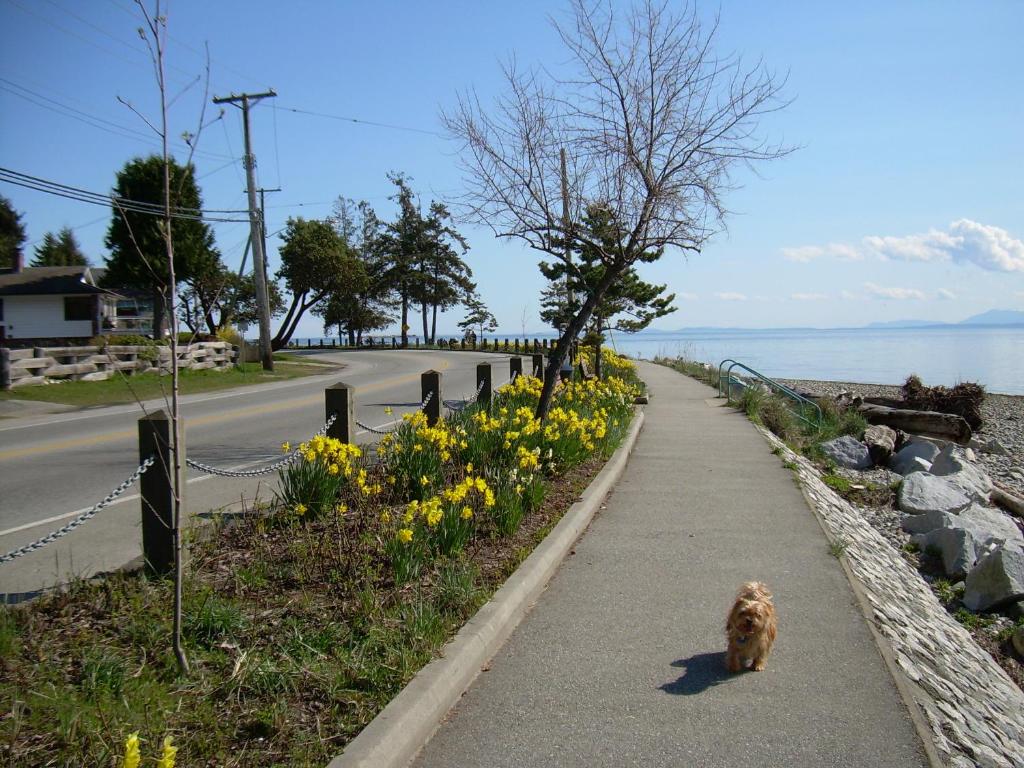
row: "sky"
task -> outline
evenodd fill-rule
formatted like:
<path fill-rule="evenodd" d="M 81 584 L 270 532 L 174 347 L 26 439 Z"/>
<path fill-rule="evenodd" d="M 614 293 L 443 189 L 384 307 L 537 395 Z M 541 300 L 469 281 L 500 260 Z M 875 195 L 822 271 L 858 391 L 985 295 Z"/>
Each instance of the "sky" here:
<path fill-rule="evenodd" d="M 992 309 L 1024 308 L 1024 2 L 884 2 L 842 3 L 733 1 L 697 4 L 702 19 L 720 18 L 715 49 L 752 63 L 760 59 L 785 82 L 789 106 L 762 121 L 763 133 L 797 148 L 789 156 L 735 175 L 738 188 L 727 194 L 728 226 L 697 254 L 667 253 L 640 274 L 675 291 L 677 311 L 653 327 L 842 327 L 909 318 L 952 322 Z M 259 186 L 282 190 L 266 194 L 268 231 L 277 233 L 291 216 L 325 218 L 337 196 L 368 201 L 384 220 L 395 214 L 388 172 L 405 172 L 423 203 L 451 200 L 464 190 L 455 144 L 445 136 L 438 115 L 471 87 L 487 102 L 505 92 L 501 66 L 513 57 L 520 65 L 559 68 L 569 59 L 549 20 L 567 15 L 566 3 L 394 2 L 175 0 L 168 5 L 168 76 L 175 99 L 170 115 L 172 134 L 194 131 L 204 102 L 206 121 L 194 160 L 206 208 L 236 210 L 246 206 L 240 110 L 213 106 L 210 97 L 274 89 L 279 96 L 260 102 L 251 112 Z M 157 91 L 148 53 L 137 32 L 142 18 L 132 0 L 0 0 L 0 167 L 95 192 L 108 193 L 125 162 L 159 150 L 155 136 L 122 99 L 151 120 L 157 116 Z M 466 257 L 485 301 L 506 333 L 539 332 L 540 255 L 485 228 L 459 225 L 472 247 Z M 109 210 L 0 182 L 0 194 L 12 201 L 27 229 L 26 263 L 44 234 L 69 225 L 93 263 L 102 264 Z M 246 222 L 212 225 L 225 263 L 237 269 L 247 240 Z M 319 318 L 306 316 L 296 335 L 320 336 Z M 453 333 L 462 312 L 446 313 L 438 329 Z M 202 75 L 209 46 L 210 92 L 192 83 Z M 270 270 L 277 269 L 279 238 L 268 242 Z M 177 141 L 172 149 L 181 161 L 185 150 Z"/>

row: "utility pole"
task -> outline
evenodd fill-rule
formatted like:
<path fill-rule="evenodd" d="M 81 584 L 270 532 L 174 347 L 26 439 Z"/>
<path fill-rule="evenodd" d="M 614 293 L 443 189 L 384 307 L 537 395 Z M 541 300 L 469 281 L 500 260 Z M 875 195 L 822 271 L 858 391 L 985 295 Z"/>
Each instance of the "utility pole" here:
<path fill-rule="evenodd" d="M 267 249 L 266 241 L 267 235 L 267 231 L 265 211 L 265 193 L 282 191 L 281 188 L 266 189 L 261 187 L 257 190 L 260 196 L 260 215 L 261 227 L 262 245 L 264 256 L 266 257 Z M 268 307 L 269 305 L 269 288 L 268 290 Z M 266 271 L 266 258 L 265 259 L 264 266 Z M 266 279 L 266 272 L 265 273 L 265 281 Z"/>
<path fill-rule="evenodd" d="M 227 103 L 241 107 L 243 114 L 243 122 L 249 215 L 254 266 L 254 273 L 260 333 L 260 353 L 263 370 L 273 371 L 273 358 L 271 346 L 269 300 L 266 276 L 264 240 L 265 229 L 262 223 L 262 210 L 256 207 L 255 159 L 251 147 L 249 112 L 250 105 L 266 98 L 271 98 L 277 96 L 273 89 L 263 93 L 251 94 L 246 93 L 213 99 L 214 105 Z"/>

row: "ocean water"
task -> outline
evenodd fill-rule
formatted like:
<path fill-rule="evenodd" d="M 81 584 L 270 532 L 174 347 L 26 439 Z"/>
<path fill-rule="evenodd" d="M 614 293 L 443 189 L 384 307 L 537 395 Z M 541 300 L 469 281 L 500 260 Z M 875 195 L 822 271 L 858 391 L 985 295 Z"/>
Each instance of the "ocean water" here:
<path fill-rule="evenodd" d="M 935 326 L 918 328 L 730 330 L 708 329 L 673 332 L 643 332 L 630 336 L 615 333 L 610 342 L 621 352 L 648 360 L 656 356 L 679 357 L 716 364 L 730 357 L 770 377 L 900 385 L 913 372 L 927 385 L 953 385 L 964 380 L 981 383 L 991 392 L 1024 395 L 1024 326 Z"/>

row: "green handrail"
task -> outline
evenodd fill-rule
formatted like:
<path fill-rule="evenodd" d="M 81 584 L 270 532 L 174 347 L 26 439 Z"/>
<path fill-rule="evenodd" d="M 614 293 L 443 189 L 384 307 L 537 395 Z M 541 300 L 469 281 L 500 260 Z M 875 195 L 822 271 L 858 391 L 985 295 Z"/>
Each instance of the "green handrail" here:
<path fill-rule="evenodd" d="M 728 401 L 731 401 L 732 370 L 738 367 L 777 390 L 782 394 L 803 406 L 795 410 L 795 415 L 802 420 L 819 428 L 823 418 L 820 406 L 811 400 L 797 393 L 788 387 L 733 359 L 725 359 L 719 365 L 718 372 L 719 376 L 718 385 L 719 396 L 725 395 Z M 817 414 L 817 420 L 813 422 L 802 413 L 805 406 L 813 408 Z M 722 369 L 726 362 L 730 364 L 724 375 Z M 723 381 L 725 385 L 725 391 L 723 394 Z"/>

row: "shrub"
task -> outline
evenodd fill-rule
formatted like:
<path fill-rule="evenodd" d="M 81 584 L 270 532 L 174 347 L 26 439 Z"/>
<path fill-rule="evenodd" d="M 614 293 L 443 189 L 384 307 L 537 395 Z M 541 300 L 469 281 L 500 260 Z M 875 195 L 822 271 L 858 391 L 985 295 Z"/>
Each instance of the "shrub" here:
<path fill-rule="evenodd" d="M 985 396 L 985 388 L 978 383 L 962 382 L 951 388 L 941 386 L 931 387 L 925 386 L 917 375 L 910 375 L 902 387 L 903 402 L 911 409 L 933 411 L 962 416 L 973 431 L 980 429 L 983 423 L 981 409 Z"/>

